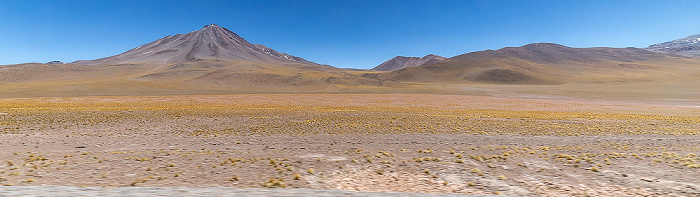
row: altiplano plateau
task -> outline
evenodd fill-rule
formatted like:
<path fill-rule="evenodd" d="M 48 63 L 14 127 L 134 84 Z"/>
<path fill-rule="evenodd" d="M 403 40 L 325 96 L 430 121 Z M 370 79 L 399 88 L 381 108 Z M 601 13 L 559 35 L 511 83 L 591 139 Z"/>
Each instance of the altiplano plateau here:
<path fill-rule="evenodd" d="M 0 25 L 0 133 L 0 196 L 379 196 L 465 196 L 584 197 L 669 196 L 700 197 L 700 35 L 693 19 L 700 18 L 700 2 L 672 1 L 425 1 L 418 0 L 340 1 L 277 0 L 263 1 L 79 1 L 0 1 Z"/>

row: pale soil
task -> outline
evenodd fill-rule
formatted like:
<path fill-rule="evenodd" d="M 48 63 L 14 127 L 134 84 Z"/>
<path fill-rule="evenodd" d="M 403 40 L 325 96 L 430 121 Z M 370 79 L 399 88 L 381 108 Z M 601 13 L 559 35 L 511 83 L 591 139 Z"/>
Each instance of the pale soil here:
<path fill-rule="evenodd" d="M 549 100 L 456 96 L 414 95 L 232 95 L 221 96 L 121 97 L 18 99 L 0 100 L 0 150 L 0 184 L 18 186 L 47 185 L 102 187 L 226 187 L 249 188 L 273 187 L 426 193 L 498 194 L 526 196 L 700 196 L 700 141 L 697 109 L 677 106 L 628 105 Z"/>
<path fill-rule="evenodd" d="M 40 197 L 44 196 L 61 197 L 95 196 L 104 197 L 144 197 L 167 196 L 177 197 L 181 196 L 196 197 L 208 197 L 212 196 L 221 197 L 239 197 L 243 196 L 248 197 L 293 197 L 297 196 L 320 197 L 336 197 L 340 196 L 347 197 L 430 197 L 465 197 L 464 195 L 456 194 L 437 194 L 389 192 L 361 192 L 338 190 L 305 189 L 301 188 L 285 189 L 242 188 L 224 187 L 86 187 L 64 186 L 16 186 L 12 187 L 0 187 L 0 196 L 4 196 L 13 197 L 17 196 L 28 197 Z M 471 197 L 480 197 L 478 196 L 468 196 Z"/>
<path fill-rule="evenodd" d="M 695 169 L 655 162 L 650 158 L 637 159 L 632 157 L 615 159 L 608 166 L 598 157 L 593 163 L 581 162 L 579 167 L 563 162 L 540 159 L 540 153 L 556 154 L 603 153 L 634 153 L 653 152 L 645 147 L 668 147 L 666 151 L 683 155 L 698 152 L 699 136 L 613 136 L 591 137 L 434 135 L 325 136 L 287 136 L 227 137 L 203 139 L 188 137 L 159 137 L 135 136 L 128 140 L 105 137 L 104 141 L 126 141 L 126 146 L 100 145 L 94 139 L 75 137 L 68 139 L 42 139 L 37 136 L 5 136 L 2 147 L 4 159 L 15 162 L 16 169 L 3 163 L 4 184 L 23 185 L 56 185 L 126 187 L 139 180 L 134 186 L 212 186 L 259 187 L 270 178 L 284 178 L 287 187 L 360 191 L 386 191 L 444 193 L 493 194 L 497 191 L 509 195 L 532 196 L 544 195 L 548 196 L 605 195 L 626 196 L 672 194 L 683 196 L 700 196 L 700 173 Z M 480 162 L 467 157 L 471 155 L 501 155 L 503 151 L 516 150 L 509 147 L 528 147 L 538 153 L 514 153 L 504 161 Z M 601 147 L 608 143 L 625 145 L 631 143 L 632 149 L 628 151 Z M 32 164 L 24 164 L 29 154 L 48 159 Z M 456 163 L 457 158 L 448 151 L 453 150 L 464 155 L 463 163 Z M 537 146 L 562 147 L 561 150 L 542 151 Z M 439 161 L 414 162 L 414 158 L 439 158 Z M 230 158 L 246 160 L 233 165 L 224 162 Z M 588 170 L 595 163 L 601 163 L 600 172 Z M 283 163 L 278 171 L 268 158 Z M 469 171 L 474 168 L 481 169 L 483 177 Z M 434 153 L 418 153 L 429 148 Z M 386 151 L 394 156 L 385 156 L 379 151 Z M 299 180 L 292 179 L 296 173 L 301 175 Z M 370 155 L 372 162 L 365 159 L 364 154 Z M 308 172 L 309 167 L 314 169 L 314 175 Z M 501 146 L 510 148 L 489 150 Z M 235 176 L 239 177 L 238 181 L 229 180 Z M 291 170 L 285 169 L 284 164 L 291 166 Z M 498 179 L 502 174 L 507 180 Z M 364 150 L 357 154 L 357 148 Z M 467 186 L 470 181 L 475 186 Z M 136 161 L 143 158 L 147 161 Z"/>

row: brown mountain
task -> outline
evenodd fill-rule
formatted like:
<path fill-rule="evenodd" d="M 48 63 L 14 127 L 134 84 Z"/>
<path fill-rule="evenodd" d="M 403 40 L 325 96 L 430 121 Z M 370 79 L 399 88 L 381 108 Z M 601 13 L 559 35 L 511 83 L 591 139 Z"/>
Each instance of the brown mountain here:
<path fill-rule="evenodd" d="M 697 68 L 699 62 L 678 56 L 659 53 L 637 48 L 609 48 L 605 47 L 591 48 L 573 48 L 551 43 L 536 43 L 518 47 L 508 47 L 497 50 L 488 50 L 469 53 L 453 57 L 437 63 L 398 70 L 381 75 L 381 77 L 401 81 L 456 83 L 483 83 L 506 84 L 559 84 L 577 82 L 599 83 L 621 81 L 636 81 L 651 80 L 681 74 L 684 70 L 683 66 Z"/>
<path fill-rule="evenodd" d="M 356 71 L 318 64 L 274 50 L 259 44 L 251 44 L 230 30 L 211 24 L 190 33 L 165 37 L 117 55 L 96 60 L 78 61 L 67 64 L 30 64 L 0 65 L 0 97 L 45 96 L 138 95 L 189 94 L 213 94 L 238 92 L 334 92 L 347 90 L 368 88 L 373 90 L 379 87 L 393 87 L 403 85 L 398 82 L 386 79 L 362 77 L 367 71 Z"/>
<path fill-rule="evenodd" d="M 392 71 L 410 67 L 420 66 L 422 65 L 436 63 L 442 61 L 447 58 L 439 56 L 436 55 L 430 54 L 423 57 L 413 57 L 397 56 L 379 65 L 372 69 L 376 71 Z"/>
<path fill-rule="evenodd" d="M 288 64 L 292 63 L 299 64 L 316 64 L 302 58 L 278 52 L 274 50 L 259 44 L 251 44 L 235 33 L 225 28 L 213 24 L 205 26 L 199 30 L 190 32 L 186 34 L 179 34 L 172 36 L 167 36 L 150 43 L 135 48 L 118 55 L 94 60 L 84 61 L 77 61 L 73 64 L 90 65 L 123 64 L 130 63 L 154 63 L 158 64 L 179 63 L 204 59 L 226 59 L 230 60 L 243 61 L 267 63 Z"/>

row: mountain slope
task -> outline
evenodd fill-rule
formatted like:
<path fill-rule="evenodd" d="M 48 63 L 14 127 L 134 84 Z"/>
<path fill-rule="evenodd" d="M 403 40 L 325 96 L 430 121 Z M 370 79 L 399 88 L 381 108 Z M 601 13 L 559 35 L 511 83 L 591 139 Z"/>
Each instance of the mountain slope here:
<path fill-rule="evenodd" d="M 410 67 L 420 66 L 422 65 L 436 63 L 442 61 L 447 58 L 439 56 L 436 55 L 430 54 L 423 57 L 413 57 L 397 56 L 379 65 L 372 69 L 376 71 L 392 71 Z"/>
<path fill-rule="evenodd" d="M 453 57 L 437 63 L 398 70 L 384 74 L 380 77 L 401 81 L 431 82 L 450 83 L 482 83 L 505 84 L 560 84 L 574 82 L 586 82 L 595 83 L 629 81 L 652 80 L 666 76 L 658 76 L 662 74 L 667 75 L 679 74 L 682 69 L 677 67 L 684 65 L 698 65 L 697 61 L 636 48 L 573 48 L 551 43 L 536 43 L 518 47 L 508 47 L 497 50 L 488 50 L 469 53 Z"/>
<path fill-rule="evenodd" d="M 215 94 L 246 93 L 287 93 L 375 91 L 385 90 L 390 91 L 395 87 L 401 87 L 402 83 L 387 79 L 362 77 L 367 71 L 355 71 L 320 65 L 265 63 L 219 59 L 199 59 L 194 61 L 162 65 L 141 63 L 94 65 L 62 64 L 34 64 L 0 65 L 0 97 L 43 97 L 66 96 L 101 96 L 120 95 L 124 96 L 145 95 Z"/>
<path fill-rule="evenodd" d="M 657 52 L 688 56 L 694 57 L 695 56 L 700 56 L 700 33 L 695 35 L 691 35 L 684 38 L 662 43 L 651 45 L 645 49 Z"/>
<path fill-rule="evenodd" d="M 179 63 L 210 58 L 267 63 L 290 64 L 317 64 L 301 58 L 278 52 L 274 50 L 258 44 L 252 44 L 228 29 L 213 24 L 205 26 L 199 30 L 190 32 L 186 34 L 179 34 L 172 36 L 168 36 L 130 50 L 118 55 L 94 60 L 82 61 L 76 61 L 75 64 L 90 65 L 122 64 L 131 63 L 154 63 L 158 64 Z"/>

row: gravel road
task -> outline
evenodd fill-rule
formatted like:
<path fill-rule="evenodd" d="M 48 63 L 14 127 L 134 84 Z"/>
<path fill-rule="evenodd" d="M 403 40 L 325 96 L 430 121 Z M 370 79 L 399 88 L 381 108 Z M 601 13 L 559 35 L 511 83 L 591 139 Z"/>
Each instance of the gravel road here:
<path fill-rule="evenodd" d="M 311 197 L 342 196 L 340 197 L 359 196 L 386 197 L 456 197 L 458 196 L 463 197 L 466 195 L 456 194 L 437 194 L 386 192 L 358 192 L 338 190 L 291 189 L 271 189 L 249 188 L 244 189 L 228 187 L 196 187 L 192 188 L 182 187 L 121 187 L 117 188 L 99 187 L 81 187 L 59 186 L 8 186 L 6 187 L 0 187 L 0 197 L 9 197 L 73 197 L 90 196 L 113 197 L 118 197 L 129 196 L 133 197 L 176 196 L 254 196 L 285 197 L 298 196 Z M 472 197 L 484 197 L 482 196 L 469 196 Z"/>

